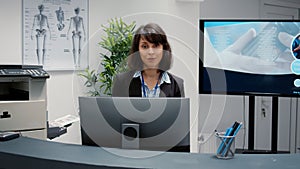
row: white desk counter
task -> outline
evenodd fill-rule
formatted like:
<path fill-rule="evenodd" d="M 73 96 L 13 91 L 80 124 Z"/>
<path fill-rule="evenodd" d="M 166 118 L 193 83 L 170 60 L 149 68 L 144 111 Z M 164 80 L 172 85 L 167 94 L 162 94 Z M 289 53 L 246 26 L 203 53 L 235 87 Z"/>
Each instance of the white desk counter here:
<path fill-rule="evenodd" d="M 156 152 L 137 150 L 125 150 L 109 148 L 105 149 L 98 147 L 93 147 L 60 143 L 46 141 L 23 137 L 21 137 L 16 139 L 4 142 L 0 142 L 0 168 L 11 168 L 15 169 L 20 168 L 37 168 L 50 169 L 70 168 L 74 169 L 81 168 L 145 168 L 184 169 L 222 169 L 226 168 L 231 169 L 300 169 L 300 154 L 236 154 L 233 159 L 225 160 L 218 159 L 212 154 L 181 153 L 167 152 Z"/>

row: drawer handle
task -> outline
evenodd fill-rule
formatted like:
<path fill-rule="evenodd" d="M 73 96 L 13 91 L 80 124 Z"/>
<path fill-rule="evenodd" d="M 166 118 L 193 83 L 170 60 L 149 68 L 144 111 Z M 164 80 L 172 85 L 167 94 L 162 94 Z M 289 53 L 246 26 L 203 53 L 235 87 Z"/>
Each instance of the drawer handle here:
<path fill-rule="evenodd" d="M 4 113 L 1 115 L 0 116 L 1 119 L 8 118 L 12 117 L 11 116 L 11 113 L 10 115 L 8 111 L 5 111 L 1 113 Z"/>

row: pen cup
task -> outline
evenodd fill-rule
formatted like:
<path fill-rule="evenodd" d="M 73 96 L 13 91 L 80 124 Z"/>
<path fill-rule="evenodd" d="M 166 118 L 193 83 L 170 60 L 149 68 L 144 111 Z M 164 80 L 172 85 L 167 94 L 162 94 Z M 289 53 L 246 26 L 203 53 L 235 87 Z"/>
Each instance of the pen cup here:
<path fill-rule="evenodd" d="M 216 155 L 217 158 L 224 159 L 230 159 L 234 157 L 235 149 L 235 136 L 227 136 L 226 137 L 225 132 L 216 132 L 215 135 L 217 139 L 216 140 L 218 147 Z"/>

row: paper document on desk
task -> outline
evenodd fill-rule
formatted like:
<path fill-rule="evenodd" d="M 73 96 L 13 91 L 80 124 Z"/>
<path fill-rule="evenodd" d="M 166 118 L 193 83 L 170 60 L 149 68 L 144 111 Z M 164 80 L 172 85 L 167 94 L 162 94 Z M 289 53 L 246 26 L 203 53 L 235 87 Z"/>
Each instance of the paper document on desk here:
<path fill-rule="evenodd" d="M 52 127 L 63 127 L 71 124 L 75 122 L 79 121 L 79 117 L 74 115 L 67 115 L 50 122 L 49 121 L 49 126 Z"/>

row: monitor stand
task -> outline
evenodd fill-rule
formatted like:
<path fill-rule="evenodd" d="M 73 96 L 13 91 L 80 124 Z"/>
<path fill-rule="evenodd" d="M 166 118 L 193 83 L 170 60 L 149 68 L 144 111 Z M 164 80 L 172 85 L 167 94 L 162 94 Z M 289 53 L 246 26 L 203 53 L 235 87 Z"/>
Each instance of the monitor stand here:
<path fill-rule="evenodd" d="M 241 150 L 241 153 L 248 154 L 274 154 L 278 153 L 277 147 L 278 139 L 278 107 L 279 101 L 278 96 L 272 96 L 272 107 L 271 132 L 271 150 L 260 150 L 254 149 L 255 131 L 255 97 L 256 96 L 253 95 L 249 96 L 249 116 L 248 125 L 249 123 L 248 130 L 248 150 Z"/>

